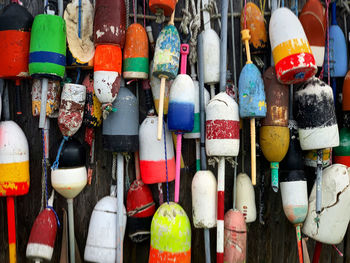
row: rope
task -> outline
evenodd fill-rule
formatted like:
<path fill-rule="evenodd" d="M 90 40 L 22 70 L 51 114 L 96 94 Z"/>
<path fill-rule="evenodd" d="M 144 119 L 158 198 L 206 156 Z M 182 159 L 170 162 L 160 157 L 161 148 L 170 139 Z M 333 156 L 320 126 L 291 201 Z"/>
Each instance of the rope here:
<path fill-rule="evenodd" d="M 201 25 L 200 9 L 200 5 L 201 1 L 199 0 L 197 2 L 197 9 L 195 6 L 194 0 L 191 0 L 191 5 L 193 13 L 193 18 L 191 22 L 190 27 L 191 37 L 189 41 L 190 49 L 189 60 L 191 65 L 194 65 L 197 61 L 197 45 L 198 35 Z"/>
<path fill-rule="evenodd" d="M 165 159 L 166 175 L 166 184 L 167 198 L 167 202 L 169 205 L 169 189 L 168 174 L 167 157 L 167 153 L 166 138 L 167 140 L 166 136 L 165 127 L 166 124 L 164 120 L 163 121 L 163 133 L 164 143 L 165 155 Z"/>
<path fill-rule="evenodd" d="M 264 0 L 262 3 L 262 0 L 259 0 L 260 7 L 263 18 L 264 16 L 266 1 L 267 0 Z"/>
<path fill-rule="evenodd" d="M 46 208 L 50 209 L 54 212 L 57 222 L 58 227 L 60 227 L 60 222 L 57 214 L 53 207 L 48 205 L 48 192 L 47 175 L 47 165 L 45 155 L 45 136 L 44 129 L 42 129 L 42 136 L 43 154 L 44 158 L 43 159 L 44 163 L 44 167 L 45 183 L 45 194 Z M 60 147 L 60 149 L 63 144 L 62 142 Z"/>
<path fill-rule="evenodd" d="M 112 112 L 116 112 L 117 110 L 117 108 L 113 108 L 113 107 L 112 103 L 105 103 L 107 104 L 103 104 L 101 108 L 102 110 L 103 119 L 106 119 L 109 113 Z"/>
<path fill-rule="evenodd" d="M 189 33 L 189 25 L 191 17 L 191 15 L 189 9 L 189 0 L 185 0 L 185 8 L 182 9 L 183 16 L 182 19 L 180 26 L 180 30 L 186 35 L 190 34 Z"/>
<path fill-rule="evenodd" d="M 145 0 L 143 2 L 143 12 L 144 18 L 143 16 L 144 24 L 144 28 L 146 28 L 146 9 Z"/>
<path fill-rule="evenodd" d="M 247 1 L 245 0 L 244 11 L 244 29 L 247 29 L 247 21 L 245 20 L 247 20 L 246 16 L 247 18 L 247 13 L 246 9 Z"/>
<path fill-rule="evenodd" d="M 78 15 L 78 36 L 81 40 L 81 20 L 82 4 L 82 0 L 79 0 L 79 4 Z"/>
<path fill-rule="evenodd" d="M 134 23 L 138 22 L 136 20 L 136 7 L 135 0 L 133 0 L 133 7 L 134 19 Z"/>
<path fill-rule="evenodd" d="M 204 9 L 202 10 L 209 12 L 210 16 L 212 17 L 213 14 L 215 14 L 215 18 L 216 17 L 218 21 L 219 27 L 221 30 L 221 23 L 216 2 L 215 0 L 210 0 L 208 4 L 204 5 Z"/>
<path fill-rule="evenodd" d="M 129 4 L 130 6 L 129 0 L 125 0 L 126 12 L 126 19 L 127 17 L 126 22 L 126 28 L 128 28 L 129 24 L 129 16 L 130 12 L 130 8 Z"/>
<path fill-rule="evenodd" d="M 157 11 L 155 15 L 156 15 L 156 20 L 155 22 L 159 24 L 161 24 L 165 21 L 165 17 L 164 12 L 162 9 L 157 9 Z"/>
<path fill-rule="evenodd" d="M 62 149 L 65 142 L 66 141 L 68 141 L 69 137 L 67 136 L 63 136 L 63 138 L 59 147 L 56 157 L 55 161 L 52 166 L 51 168 L 52 170 L 56 170 L 58 168 L 59 164 L 59 160 Z"/>
<path fill-rule="evenodd" d="M 111 175 L 113 180 L 115 181 L 116 179 L 116 161 L 117 163 L 116 153 L 113 153 L 112 166 L 112 175 Z"/>
<path fill-rule="evenodd" d="M 125 176 L 125 185 L 126 193 L 129 190 L 130 186 L 129 169 L 129 162 L 131 158 L 132 157 L 128 154 L 130 153 L 123 153 L 123 155 L 125 159 L 126 163 Z"/>

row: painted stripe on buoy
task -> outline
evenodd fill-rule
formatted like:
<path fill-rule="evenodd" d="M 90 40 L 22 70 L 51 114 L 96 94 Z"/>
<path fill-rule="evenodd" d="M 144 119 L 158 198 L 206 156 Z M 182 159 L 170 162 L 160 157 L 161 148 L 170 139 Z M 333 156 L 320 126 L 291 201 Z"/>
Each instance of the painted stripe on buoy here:
<path fill-rule="evenodd" d="M 218 139 L 239 139 L 239 121 L 229 120 L 223 120 L 218 119 L 214 120 L 207 120 L 206 123 L 206 138 L 207 140 Z"/>
<path fill-rule="evenodd" d="M 29 55 L 29 63 L 53 63 L 58 65 L 65 66 L 66 64 L 66 57 L 65 55 L 53 52 L 45 51 L 39 51 L 35 52 L 31 52 Z"/>

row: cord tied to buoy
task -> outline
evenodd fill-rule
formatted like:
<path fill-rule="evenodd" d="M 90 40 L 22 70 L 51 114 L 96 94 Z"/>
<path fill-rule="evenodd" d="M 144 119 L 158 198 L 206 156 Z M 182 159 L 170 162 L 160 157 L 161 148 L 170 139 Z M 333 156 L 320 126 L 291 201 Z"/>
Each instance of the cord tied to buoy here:
<path fill-rule="evenodd" d="M 63 136 L 63 138 L 59 147 L 56 157 L 55 161 L 52 166 L 51 169 L 52 170 L 56 170 L 58 168 L 59 164 L 59 160 L 61 152 L 63 148 L 65 142 L 68 141 L 69 137 L 70 136 Z"/>

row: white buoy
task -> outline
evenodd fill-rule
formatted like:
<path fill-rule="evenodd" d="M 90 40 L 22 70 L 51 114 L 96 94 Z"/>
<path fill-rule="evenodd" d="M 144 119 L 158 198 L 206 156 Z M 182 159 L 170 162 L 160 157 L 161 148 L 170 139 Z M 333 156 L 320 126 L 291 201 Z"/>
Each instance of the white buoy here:
<path fill-rule="evenodd" d="M 212 172 L 208 170 L 203 171 L 197 171 L 193 178 L 192 183 L 192 203 L 193 223 L 196 228 L 211 228 L 216 226 L 217 220 L 217 184 L 216 179 Z"/>
<path fill-rule="evenodd" d="M 318 222 L 314 221 L 317 217 L 316 210 L 316 184 L 314 185 L 309 198 L 309 203 L 308 214 L 303 227 L 302 232 L 317 241 L 327 244 L 339 244 L 343 239 L 347 229 L 350 218 L 350 213 L 346 212 L 350 210 L 350 187 L 349 169 L 347 166 L 339 164 L 335 164 L 323 170 L 322 183 L 322 206 Z"/>
<path fill-rule="evenodd" d="M 251 181 L 250 177 L 245 173 L 239 173 L 237 177 L 237 189 L 236 206 L 239 211 L 243 214 L 246 223 L 250 223 L 255 221 L 257 216 L 255 200 L 255 195 L 254 188 Z"/>

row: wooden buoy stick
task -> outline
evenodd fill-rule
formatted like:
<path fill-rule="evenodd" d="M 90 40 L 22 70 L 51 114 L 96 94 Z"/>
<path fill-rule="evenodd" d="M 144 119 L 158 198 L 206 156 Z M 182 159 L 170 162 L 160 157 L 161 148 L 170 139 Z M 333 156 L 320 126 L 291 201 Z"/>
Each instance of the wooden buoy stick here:
<path fill-rule="evenodd" d="M 303 263 L 303 252 L 302 247 L 301 230 L 301 225 L 299 224 L 295 226 L 296 228 L 296 234 L 298 250 L 299 259 L 299 263 Z"/>
<path fill-rule="evenodd" d="M 74 214 L 73 203 L 73 199 L 69 198 L 68 200 L 67 198 L 68 210 L 68 215 L 69 233 L 69 239 L 70 257 L 70 263 L 75 263 L 75 246 L 74 227 Z"/>
<path fill-rule="evenodd" d="M 7 200 L 7 211 L 8 229 L 8 233 L 9 253 L 9 262 L 12 263 L 16 263 L 16 234 L 15 215 L 15 210 L 14 197 L 8 195 Z"/>
<path fill-rule="evenodd" d="M 40 111 L 39 124 L 39 128 L 44 128 L 46 119 L 46 108 L 47 100 L 48 84 L 48 80 L 49 79 L 46 78 L 42 79 L 42 83 L 41 98 Z"/>
<path fill-rule="evenodd" d="M 317 166 L 316 185 L 316 210 L 317 216 L 319 215 L 321 211 L 322 201 L 322 168 L 323 150 L 321 149 L 319 150 L 317 150 Z"/>
<path fill-rule="evenodd" d="M 159 104 L 158 121 L 157 139 L 160 140 L 161 140 L 162 136 L 163 118 L 164 104 L 165 83 L 166 79 L 165 76 L 161 76 L 160 91 Z"/>
<path fill-rule="evenodd" d="M 118 226 L 117 237 L 117 258 L 116 262 L 118 263 L 122 263 L 123 261 L 123 230 L 125 227 L 123 223 L 124 223 L 123 217 L 124 211 L 123 211 L 124 206 L 123 202 L 124 196 L 123 190 L 124 182 L 124 159 L 122 154 L 118 152 L 117 157 L 117 203 L 118 211 L 117 209 L 118 217 L 118 223 L 117 228 Z M 115 154 L 114 153 L 113 158 L 115 158 Z"/>

